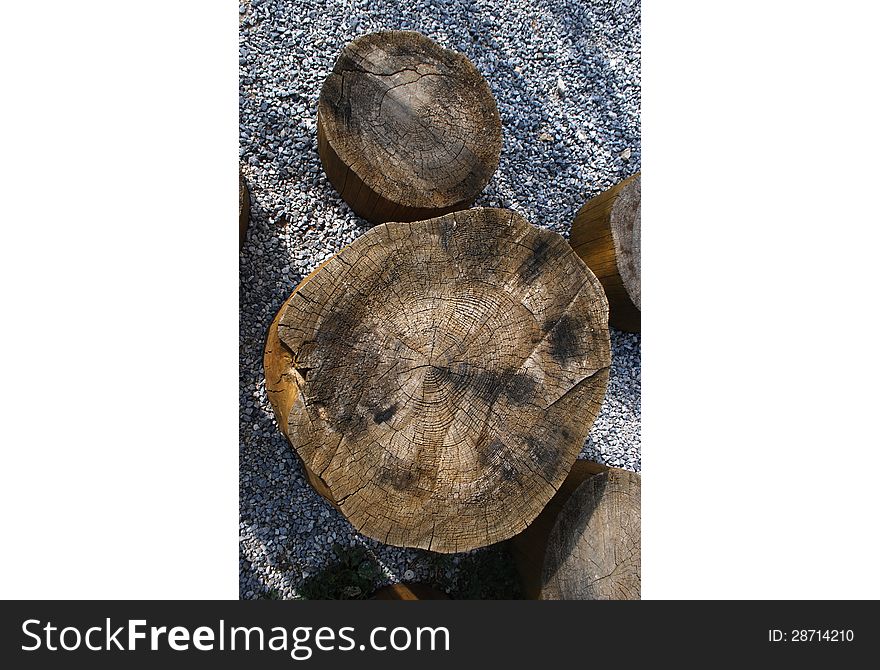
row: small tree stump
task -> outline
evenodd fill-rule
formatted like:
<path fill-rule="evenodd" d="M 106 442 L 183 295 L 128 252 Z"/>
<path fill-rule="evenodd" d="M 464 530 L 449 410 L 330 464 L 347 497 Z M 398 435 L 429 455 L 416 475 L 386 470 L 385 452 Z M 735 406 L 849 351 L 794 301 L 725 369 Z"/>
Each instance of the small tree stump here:
<path fill-rule="evenodd" d="M 535 518 L 565 478 L 601 405 L 611 360 L 605 297 L 597 280 L 559 235 L 532 226 L 513 211 L 477 208 L 417 223 L 388 223 L 373 228 L 306 278 L 282 307 L 269 332 L 264 360 L 267 390 L 281 428 L 298 453 L 315 488 L 337 506 L 361 533 L 389 544 L 447 552 L 464 551 L 510 538 Z"/>
<path fill-rule="evenodd" d="M 640 474 L 579 460 L 559 492 L 529 528 L 512 540 L 513 551 L 526 597 L 547 600 L 640 599 Z"/>
<path fill-rule="evenodd" d="M 502 141 L 500 120 L 494 99 L 484 78 L 464 55 L 445 49 L 418 32 L 388 31 L 365 35 L 346 45 L 321 90 L 318 108 L 318 149 L 325 170 L 332 185 L 358 215 L 372 222 L 421 220 L 469 207 L 498 167 Z"/>
<path fill-rule="evenodd" d="M 246 234 L 249 223 L 249 211 L 250 205 L 249 196 L 245 180 L 241 172 L 239 174 L 239 221 L 240 243 L 240 249 L 242 248 L 246 238 Z"/>
<path fill-rule="evenodd" d="M 597 276 L 606 292 L 610 310 L 609 319 L 612 326 L 628 332 L 640 332 L 640 172 L 587 202 L 578 213 L 572 225 L 570 243 L 576 252 Z"/>
<path fill-rule="evenodd" d="M 511 552 L 514 558 L 520 578 L 523 594 L 526 599 L 540 599 L 541 594 L 543 565 L 549 537 L 560 511 L 571 495 L 585 480 L 594 475 L 609 470 L 607 466 L 587 460 L 580 459 L 575 461 L 568 475 L 558 490 L 541 512 L 527 528 L 511 539 Z"/>

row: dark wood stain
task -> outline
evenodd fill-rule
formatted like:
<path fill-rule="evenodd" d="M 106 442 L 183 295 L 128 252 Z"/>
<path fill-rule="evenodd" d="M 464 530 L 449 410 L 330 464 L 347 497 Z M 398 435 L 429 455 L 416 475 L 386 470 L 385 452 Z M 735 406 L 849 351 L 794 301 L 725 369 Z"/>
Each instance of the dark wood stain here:
<path fill-rule="evenodd" d="M 520 266 L 517 271 L 520 278 L 524 283 L 531 284 L 542 274 L 549 260 L 550 254 L 550 245 L 547 240 L 542 238 L 538 240 L 532 252 Z"/>
<path fill-rule="evenodd" d="M 550 331 L 549 336 L 549 350 L 551 355 L 558 362 L 563 364 L 573 359 L 583 357 L 586 353 L 586 339 L 583 335 L 585 325 L 580 319 L 564 314 Z"/>
<path fill-rule="evenodd" d="M 547 481 L 553 481 L 557 475 L 560 465 L 560 453 L 554 439 L 541 438 L 528 434 L 523 436 L 528 448 L 529 456 Z"/>
<path fill-rule="evenodd" d="M 377 413 L 373 416 L 374 423 L 379 424 L 387 421 L 395 415 L 397 407 L 395 403 L 385 410 Z"/>

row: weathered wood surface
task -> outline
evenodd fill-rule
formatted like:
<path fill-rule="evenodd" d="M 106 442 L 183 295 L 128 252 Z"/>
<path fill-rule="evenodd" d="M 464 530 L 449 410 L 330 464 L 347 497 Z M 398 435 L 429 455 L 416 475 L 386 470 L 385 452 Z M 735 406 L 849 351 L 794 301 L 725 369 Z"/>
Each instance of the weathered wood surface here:
<path fill-rule="evenodd" d="M 515 559 L 522 579 L 524 593 L 528 598 L 552 600 L 604 599 L 640 599 L 640 475 L 627 471 L 579 461 L 559 493 L 530 527 L 512 541 Z"/>
<path fill-rule="evenodd" d="M 321 90 L 318 108 L 318 150 L 328 178 L 355 213 L 372 222 L 419 220 L 466 208 L 483 189 L 498 166 L 502 141 L 500 120 L 494 99 L 484 78 L 464 55 L 443 48 L 422 34 L 406 31 L 386 31 L 363 36 L 346 45 Z"/>
<path fill-rule="evenodd" d="M 630 332 L 640 332 L 641 315 L 640 280 L 640 221 L 641 205 L 640 172 L 585 203 L 578 213 L 572 225 L 570 240 L 571 246 L 596 275 L 602 284 L 608 298 L 610 312 L 609 319 L 612 326 Z"/>
<path fill-rule="evenodd" d="M 299 389 L 292 374 L 293 362 L 293 355 L 289 348 L 283 345 L 279 336 L 278 326 L 281 317 L 298 291 L 318 273 L 328 261 L 325 261 L 302 280 L 288 299 L 284 302 L 270 325 L 264 350 L 264 369 L 267 391 L 273 410 L 276 422 L 286 436 L 288 436 L 287 419 L 299 394 Z M 335 506 L 336 504 L 332 494 L 320 479 L 314 475 L 309 468 L 304 467 L 306 477 L 315 490 Z"/>
<path fill-rule="evenodd" d="M 400 583 L 386 586 L 378 590 L 371 598 L 377 600 L 447 600 L 450 598 L 446 594 L 428 585 L 419 583 L 407 584 Z"/>
<path fill-rule="evenodd" d="M 599 283 L 559 235 L 535 227 L 509 210 L 473 209 L 421 222 L 383 224 L 370 230 L 303 281 L 281 309 L 268 335 L 265 359 L 267 388 L 279 425 L 303 461 L 312 483 L 364 534 L 390 544 L 447 552 L 464 551 L 506 539 L 527 527 L 561 485 L 576 458 L 603 399 L 610 361 L 606 302 Z"/>
<path fill-rule="evenodd" d="M 566 478 L 558 490 L 541 512 L 527 528 L 512 539 L 510 545 L 520 578 L 523 594 L 527 599 L 540 599 L 542 584 L 542 573 L 548 540 L 559 513 L 571 495 L 585 480 L 594 475 L 607 470 L 607 466 L 587 460 L 580 459 L 575 462 Z"/>
<path fill-rule="evenodd" d="M 240 247 L 241 249 L 246 238 L 246 234 L 249 223 L 250 201 L 246 183 L 243 176 L 240 171 L 239 176 L 239 221 Z"/>

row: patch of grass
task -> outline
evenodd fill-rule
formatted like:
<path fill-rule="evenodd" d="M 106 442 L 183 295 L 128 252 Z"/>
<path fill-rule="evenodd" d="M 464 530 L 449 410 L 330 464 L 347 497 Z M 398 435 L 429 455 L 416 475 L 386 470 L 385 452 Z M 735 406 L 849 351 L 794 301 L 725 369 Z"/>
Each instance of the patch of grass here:
<path fill-rule="evenodd" d="M 299 590 L 303 598 L 323 600 L 354 599 L 368 599 L 375 590 L 377 580 L 381 573 L 379 565 L 363 547 L 345 547 L 335 543 L 333 549 L 336 559 L 333 563 L 305 581 Z"/>
<path fill-rule="evenodd" d="M 431 574 L 430 580 L 441 590 L 446 590 L 448 580 L 446 576 L 447 571 L 451 570 L 455 565 L 451 554 L 444 554 L 428 551 L 424 551 L 421 558 Z"/>

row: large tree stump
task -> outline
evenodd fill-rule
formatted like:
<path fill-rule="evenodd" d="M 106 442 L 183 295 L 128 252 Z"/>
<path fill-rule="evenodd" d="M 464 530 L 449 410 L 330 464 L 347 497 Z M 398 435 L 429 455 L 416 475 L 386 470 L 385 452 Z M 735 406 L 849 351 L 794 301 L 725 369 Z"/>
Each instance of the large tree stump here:
<path fill-rule="evenodd" d="M 281 428 L 303 461 L 310 480 L 363 534 L 390 544 L 448 552 L 464 551 L 510 538 L 535 518 L 565 478 L 600 407 L 608 377 L 610 347 L 607 326 L 607 304 L 598 281 L 559 235 L 532 226 L 514 211 L 477 208 L 415 223 L 388 223 L 373 228 L 306 278 L 282 307 L 269 332 L 265 355 L 267 390 Z"/>
<path fill-rule="evenodd" d="M 640 474 L 579 460 L 557 494 L 533 523 L 512 540 L 513 552 L 521 578 L 524 593 L 528 598 L 551 600 L 608 599 L 640 599 Z"/>
<path fill-rule="evenodd" d="M 498 167 L 502 141 L 500 120 L 494 99 L 484 78 L 464 55 L 445 49 L 418 32 L 388 31 L 363 36 L 346 45 L 322 88 L 318 108 L 318 150 L 329 180 L 355 213 L 372 222 L 421 220 L 469 207 Z"/>
<path fill-rule="evenodd" d="M 240 249 L 243 247 L 249 222 L 249 217 L 250 203 L 249 196 L 245 180 L 241 172 L 239 174 L 239 222 L 240 244 Z"/>
<path fill-rule="evenodd" d="M 609 319 L 612 326 L 630 332 L 640 332 L 640 211 L 640 172 L 587 202 L 578 213 L 572 225 L 570 243 L 576 252 L 597 276 L 604 288 L 609 302 Z"/>

